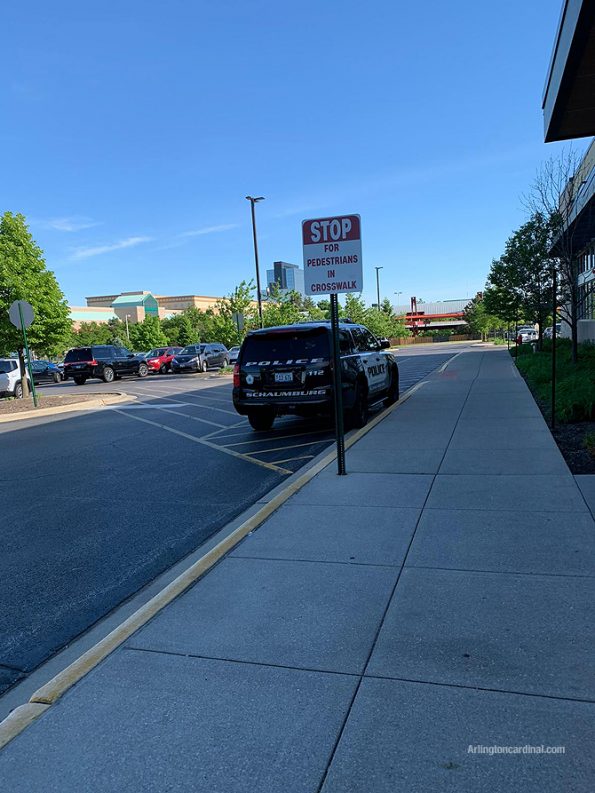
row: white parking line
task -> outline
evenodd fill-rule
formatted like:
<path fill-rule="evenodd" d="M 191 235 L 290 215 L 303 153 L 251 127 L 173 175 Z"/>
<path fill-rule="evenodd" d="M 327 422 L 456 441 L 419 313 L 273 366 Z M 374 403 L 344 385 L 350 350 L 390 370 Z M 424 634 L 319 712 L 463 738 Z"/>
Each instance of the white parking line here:
<path fill-rule="evenodd" d="M 170 396 L 164 396 L 157 394 L 152 394 L 148 392 L 144 391 L 136 391 L 135 393 L 144 396 L 155 399 L 169 399 L 175 402 L 183 403 L 183 400 L 177 400 Z M 192 407 L 196 407 L 201 408 L 207 410 L 212 410 L 225 413 L 230 415 L 237 416 L 238 414 L 234 411 L 225 410 L 220 408 L 215 407 L 210 405 L 192 404 Z"/>
<path fill-rule="evenodd" d="M 282 439 L 302 437 L 317 434 L 328 433 L 332 439 L 332 429 L 325 429 L 323 430 L 317 430 L 297 432 L 292 434 L 271 436 L 267 438 L 253 438 L 255 439 L 239 442 L 229 443 L 225 445 L 229 447 L 254 443 L 262 443 L 270 441 L 276 441 Z M 227 435 L 220 435 L 217 439 L 224 439 L 228 437 L 237 437 L 237 435 L 225 436 Z M 313 443 L 318 443 L 323 441 L 313 441 Z"/>
<path fill-rule="evenodd" d="M 272 463 L 265 462 L 234 451 L 225 447 L 214 444 L 202 437 L 198 437 L 157 422 L 116 409 L 115 412 L 119 413 L 127 418 L 139 421 L 185 438 L 194 442 L 211 448 L 234 457 L 286 475 L 293 473 L 292 471 L 283 468 Z"/>

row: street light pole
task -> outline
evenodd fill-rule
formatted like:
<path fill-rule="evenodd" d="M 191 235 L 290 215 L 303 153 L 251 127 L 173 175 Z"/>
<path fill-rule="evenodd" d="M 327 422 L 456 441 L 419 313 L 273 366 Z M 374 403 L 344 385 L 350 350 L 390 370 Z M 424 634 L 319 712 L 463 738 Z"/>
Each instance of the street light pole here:
<path fill-rule="evenodd" d="M 380 303 L 380 296 L 379 275 L 379 271 L 384 268 L 382 266 L 379 266 L 375 267 L 376 272 L 377 294 L 377 305 L 379 312 L 381 308 Z"/>
<path fill-rule="evenodd" d="M 126 314 L 125 317 L 126 332 L 127 336 L 128 342 L 130 341 L 128 318 L 132 315 Z"/>
<path fill-rule="evenodd" d="M 250 201 L 251 207 L 251 215 L 253 235 L 253 239 L 255 262 L 256 275 L 257 297 L 259 319 L 260 327 L 263 328 L 262 305 L 259 266 L 258 251 L 255 214 L 255 204 L 265 199 L 262 197 L 258 197 L 246 196 L 246 199 Z"/>

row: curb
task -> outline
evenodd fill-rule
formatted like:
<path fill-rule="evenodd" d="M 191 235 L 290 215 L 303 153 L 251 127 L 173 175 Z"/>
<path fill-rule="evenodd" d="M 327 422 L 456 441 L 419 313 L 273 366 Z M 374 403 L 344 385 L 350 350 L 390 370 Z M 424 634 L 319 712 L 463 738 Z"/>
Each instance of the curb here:
<path fill-rule="evenodd" d="M 9 415 L 0 416 L 0 423 L 5 423 L 13 421 L 25 420 L 71 412 L 78 412 L 86 410 L 94 410 L 106 406 L 120 403 L 131 400 L 136 400 L 136 396 L 127 394 L 122 392 L 117 393 L 79 403 L 72 403 L 67 405 L 33 409 L 25 412 Z"/>
<path fill-rule="evenodd" d="M 192 565 L 95 645 L 33 693 L 28 703 L 16 708 L 0 724 L 0 750 L 40 716 L 75 684 L 171 602 L 185 591 L 207 572 L 246 536 L 260 526 L 265 520 L 336 458 L 336 450 L 323 453 L 323 457 L 292 482 L 288 484 L 260 509 Z M 345 450 L 351 447 L 426 384 L 427 380 L 422 380 L 406 391 L 397 402 L 372 419 L 366 426 L 358 430 L 345 440 Z"/>

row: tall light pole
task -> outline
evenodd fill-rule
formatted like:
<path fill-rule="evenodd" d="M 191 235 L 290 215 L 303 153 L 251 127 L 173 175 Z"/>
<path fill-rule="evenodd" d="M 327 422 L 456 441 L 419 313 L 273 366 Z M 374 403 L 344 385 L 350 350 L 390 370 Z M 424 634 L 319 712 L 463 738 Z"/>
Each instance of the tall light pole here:
<path fill-rule="evenodd" d="M 256 278 L 257 294 L 258 310 L 260 327 L 263 328 L 262 305 L 259 266 L 258 251 L 255 216 L 255 204 L 265 199 L 262 197 L 258 197 L 246 196 L 246 199 L 250 201 L 251 207 L 251 213 L 253 236 L 254 252 L 255 258 Z"/>
<path fill-rule="evenodd" d="M 130 341 L 129 331 L 129 327 L 128 320 L 131 315 L 126 313 L 125 318 L 126 332 L 128 341 Z"/>
<path fill-rule="evenodd" d="M 380 301 L 380 296 L 379 275 L 379 271 L 384 268 L 382 266 L 379 266 L 375 267 L 376 272 L 377 294 L 377 305 L 379 312 L 381 308 Z"/>

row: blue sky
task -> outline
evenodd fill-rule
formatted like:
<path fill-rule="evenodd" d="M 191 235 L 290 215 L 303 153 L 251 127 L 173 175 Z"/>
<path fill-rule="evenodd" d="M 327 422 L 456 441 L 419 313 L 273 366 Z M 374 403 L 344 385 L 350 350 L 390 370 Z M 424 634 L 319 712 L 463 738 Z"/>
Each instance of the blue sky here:
<path fill-rule="evenodd" d="M 225 294 L 254 271 L 247 193 L 267 197 L 257 208 L 262 275 L 275 259 L 301 263 L 300 223 L 304 218 L 356 212 L 361 214 L 366 299 L 375 300 L 374 266 L 382 266 L 382 294 L 394 298 L 395 290 L 429 300 L 471 296 L 483 286 L 492 257 L 500 254 L 506 237 L 526 216 L 519 196 L 528 189 L 540 162 L 561 148 L 543 143 L 541 98 L 562 0 L 502 0 L 492 3 L 462 0 L 424 2 L 329 0 L 272 1 L 130 0 L 24 2 L 3 8 L 0 47 L 2 107 L 0 209 L 23 212 L 71 304 L 83 305 L 85 295 L 147 289 L 162 294 Z"/>

